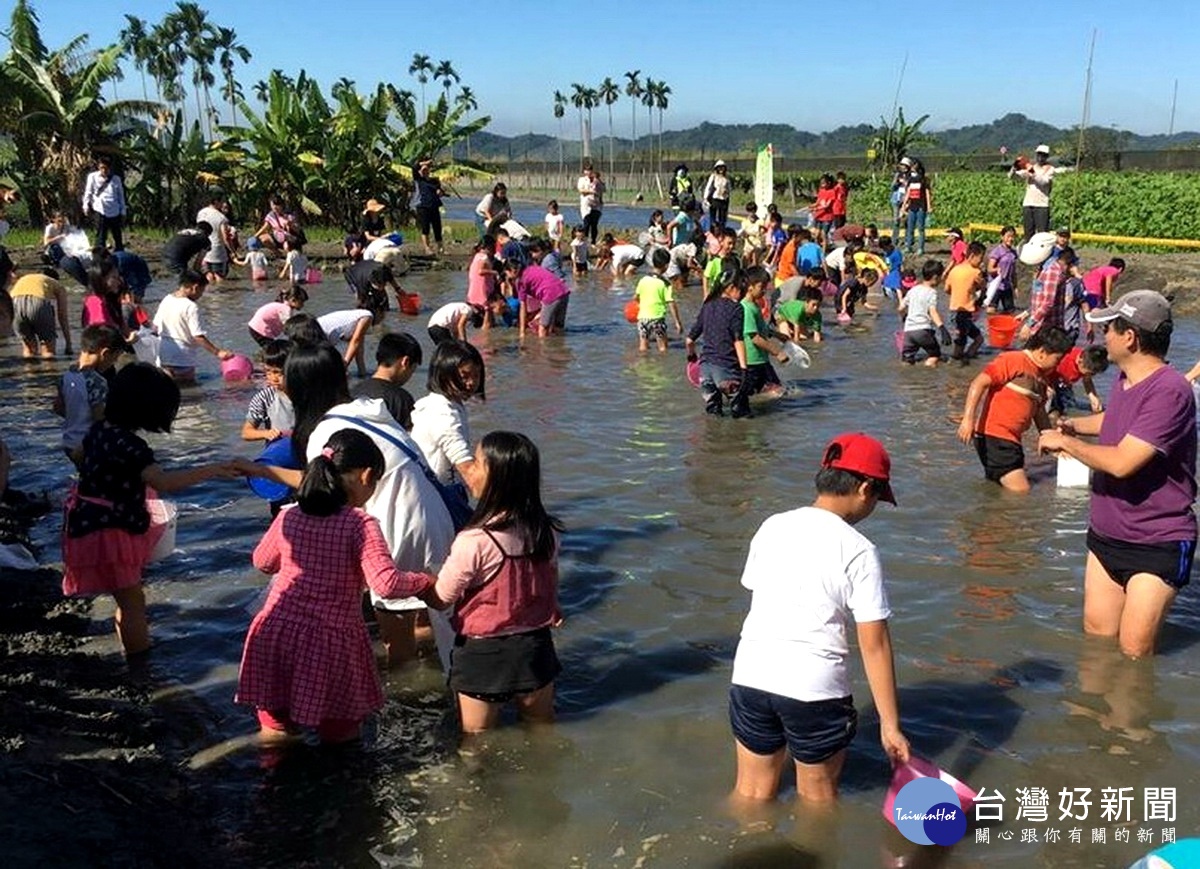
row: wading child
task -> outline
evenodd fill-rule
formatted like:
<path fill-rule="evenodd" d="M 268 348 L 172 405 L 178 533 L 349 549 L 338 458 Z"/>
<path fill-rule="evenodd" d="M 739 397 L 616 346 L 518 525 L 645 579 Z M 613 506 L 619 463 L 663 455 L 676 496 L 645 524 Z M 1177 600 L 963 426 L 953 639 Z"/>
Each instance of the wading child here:
<path fill-rule="evenodd" d="M 287 237 L 282 244 L 285 252 L 285 261 L 277 277 L 288 281 L 293 284 L 305 284 L 308 266 L 308 261 L 303 252 L 303 246 L 300 240 Z"/>
<path fill-rule="evenodd" d="M 943 266 L 938 260 L 927 260 L 923 267 L 922 275 L 923 281 L 909 289 L 899 303 L 898 309 L 904 318 L 904 340 L 901 352 L 902 362 L 915 365 L 922 350 L 926 355 L 924 365 L 935 368 L 942 356 L 938 338 L 944 345 L 949 345 L 951 340 L 937 307 L 937 286 L 943 274 Z"/>
<path fill-rule="evenodd" d="M 1001 241 L 987 253 L 987 272 L 988 280 L 984 304 L 988 312 L 997 311 L 1007 313 L 1015 309 L 1014 295 L 1017 254 L 1015 247 L 1016 232 L 1013 226 L 1004 226 L 1001 230 Z"/>
<path fill-rule="evenodd" d="M 464 342 L 452 340 L 437 345 L 430 363 L 427 384 L 428 394 L 417 401 L 412 412 L 412 438 L 421 449 L 430 469 L 443 485 L 463 484 L 470 493 L 478 494 L 480 468 L 473 458 L 466 403 L 473 398 L 486 399 L 484 361 L 477 348 Z"/>
<path fill-rule="evenodd" d="M 345 742 L 358 737 L 363 720 L 384 704 L 368 631 L 361 614 L 363 586 L 386 598 L 399 598 L 427 592 L 433 578 L 425 574 L 398 571 L 377 520 L 363 510 L 385 469 L 385 458 L 368 435 L 350 428 L 335 432 L 304 472 L 295 506 L 282 509 L 253 553 L 254 567 L 276 576 L 264 607 L 251 623 L 245 642 L 235 702 L 256 706 L 262 738 L 276 741 L 300 729 L 313 729 L 323 742 Z"/>
<path fill-rule="evenodd" d="M 782 252 L 789 239 L 788 233 L 782 227 L 782 216 L 776 211 L 768 214 L 766 221 L 766 236 L 767 250 L 765 263 L 772 271 L 776 279 L 776 287 L 782 282 L 778 279 L 778 271 Z M 794 255 L 791 269 L 794 275 Z"/>
<path fill-rule="evenodd" d="M 523 339 L 532 311 L 531 306 L 536 304 L 536 326 L 539 337 L 545 337 L 565 330 L 565 319 L 571 291 L 564 282 L 546 270 L 536 265 L 521 266 L 515 263 L 505 263 L 507 276 L 520 305 L 518 326 L 519 336 Z"/>
<path fill-rule="evenodd" d="M 62 436 L 62 448 L 78 469 L 82 465 L 84 441 L 94 422 L 103 419 L 109 384 L 106 375 L 115 365 L 124 347 L 122 336 L 116 328 L 102 324 L 95 324 L 82 329 L 78 362 L 60 377 L 54 408 L 55 413 L 63 417 Z"/>
<path fill-rule="evenodd" d="M 635 295 L 638 301 L 638 316 L 637 327 L 639 338 L 639 352 L 648 352 L 651 337 L 656 341 L 659 351 L 666 353 L 668 345 L 666 314 L 669 309 L 678 334 L 682 336 L 683 328 L 671 284 L 664 278 L 664 274 L 671 261 L 671 253 L 660 247 L 653 250 L 651 257 L 654 274 L 642 277 L 636 286 Z"/>
<path fill-rule="evenodd" d="M 645 262 L 645 251 L 637 245 L 617 242 L 614 236 L 610 233 L 606 233 L 601 240 L 599 256 L 597 262 L 597 268 L 609 266 L 614 277 L 632 276 Z"/>
<path fill-rule="evenodd" d="M 269 260 L 266 254 L 262 249 L 262 242 L 256 237 L 252 237 L 246 241 L 246 254 L 244 258 L 234 257 L 234 261 L 238 266 L 249 266 L 251 280 L 256 282 L 261 281 L 266 281 L 268 277 Z M 347 248 L 349 256 L 350 248 Z"/>
<path fill-rule="evenodd" d="M 968 246 L 966 260 L 952 267 L 944 278 L 949 297 L 949 307 L 952 320 L 953 350 L 952 357 L 965 365 L 968 360 L 977 356 L 983 341 L 983 335 L 974 320 L 978 300 L 984 285 L 981 269 L 985 250 L 980 242 L 973 242 Z"/>
<path fill-rule="evenodd" d="M 868 268 L 863 270 L 861 274 L 848 277 L 838 290 L 838 297 L 837 310 L 839 322 L 848 323 L 853 320 L 857 305 L 861 304 L 864 309 L 871 311 L 877 310 L 876 306 L 866 301 L 869 291 L 878 281 L 878 274 L 874 269 Z"/>
<path fill-rule="evenodd" d="M 700 391 L 705 403 L 705 413 L 722 417 L 724 411 L 724 393 L 731 394 L 731 413 L 736 419 L 749 415 L 748 395 L 740 387 L 746 380 L 747 359 L 744 338 L 744 314 L 741 302 L 743 291 L 737 272 L 724 272 L 714 280 L 694 323 L 687 334 L 686 345 L 689 361 L 697 359 L 696 340 L 702 342 L 698 358 L 701 369 Z"/>
<path fill-rule="evenodd" d="M 951 228 L 946 231 L 946 239 L 950 249 L 951 270 L 955 266 L 966 261 L 967 257 L 968 247 L 967 243 L 964 241 L 962 231 L 957 228 Z"/>
<path fill-rule="evenodd" d="M 544 509 L 540 489 L 540 460 L 536 446 L 524 434 L 495 430 L 484 437 L 475 452 L 475 463 L 480 469 L 480 502 L 469 524 L 458 534 L 427 603 L 436 607 L 455 606 L 451 622 L 458 635 L 451 656 L 449 686 L 456 692 L 462 729 L 467 735 L 495 728 L 505 705 L 513 701 L 523 722 L 548 723 L 554 720 L 554 681 L 561 670 L 550 631 L 562 621 L 557 602 L 559 537 L 563 526 Z"/>
<path fill-rule="evenodd" d="M 669 281 L 675 293 L 680 293 L 686 286 L 692 272 L 701 273 L 703 270 L 698 260 L 698 256 L 703 256 L 703 235 L 697 231 L 689 240 L 670 249 L 670 261 L 663 277 Z"/>
<path fill-rule="evenodd" d="M 152 528 L 146 502 L 149 490 L 168 494 L 215 478 L 233 478 L 238 474 L 231 463 L 202 465 L 186 470 L 164 471 L 138 431 L 168 432 L 179 408 L 180 396 L 177 384 L 163 371 L 144 363 L 132 363 L 119 370 L 106 400 L 104 420 L 94 424 L 84 439 L 78 486 L 67 499 L 63 535 L 64 561 L 63 593 L 72 596 L 112 594 L 116 601 L 115 628 L 126 657 L 144 652 L 151 646 L 140 574 L 162 532 L 162 525 Z"/>
<path fill-rule="evenodd" d="M 882 282 L 882 288 L 885 296 L 894 303 L 899 301 L 902 278 L 903 256 L 894 246 L 890 236 L 883 236 L 880 240 L 880 255 L 887 265 L 887 271 Z"/>
<path fill-rule="evenodd" d="M 249 404 L 241 433 L 243 440 L 269 442 L 290 434 L 295 425 L 295 412 L 284 386 L 284 369 L 291 344 L 286 339 L 276 339 L 264 345 L 259 355 L 264 371 L 266 386 L 254 395 Z"/>
<path fill-rule="evenodd" d="M 783 302 L 775 310 L 775 323 L 781 333 L 790 340 L 798 342 L 811 339 L 815 344 L 822 341 L 823 319 L 819 308 L 824 297 L 819 287 L 809 287 L 803 290 L 800 298 Z"/>
<path fill-rule="evenodd" d="M 295 284 L 290 287 L 280 291 L 276 301 L 259 307 L 248 323 L 249 335 L 259 347 L 264 347 L 283 335 L 285 322 L 298 311 L 302 310 L 308 299 L 307 291 L 301 284 Z"/>
<path fill-rule="evenodd" d="M 737 234 L 743 239 L 743 262 L 748 267 L 762 264 L 764 254 L 766 246 L 763 224 L 758 214 L 756 202 L 748 202 L 745 207 L 746 215 Z"/>
<path fill-rule="evenodd" d="M 478 329 L 482 327 L 486 312 L 484 308 L 461 302 L 451 302 L 437 309 L 430 318 L 427 325 L 428 334 L 435 345 L 450 340 L 466 341 L 468 327 Z"/>
<path fill-rule="evenodd" d="M 498 273 L 492 253 L 495 246 L 494 237 L 485 234 L 475 247 L 474 254 L 468 272 L 468 287 L 466 300 L 469 305 L 485 306 L 489 297 L 496 291 Z"/>
<path fill-rule="evenodd" d="M 559 206 L 557 200 L 550 200 L 548 204 L 548 211 L 544 218 L 548 238 L 554 249 L 558 252 L 563 239 L 565 224 L 565 216 L 559 212 Z"/>
<path fill-rule="evenodd" d="M 772 284 L 769 272 L 761 266 L 748 268 L 745 274 L 746 289 L 741 303 L 743 307 L 743 331 L 747 368 L 747 382 L 742 389 L 749 396 L 760 392 L 777 393 L 782 391 L 782 385 L 768 357 L 773 355 L 781 363 L 786 363 L 789 358 L 767 323 L 762 312 L 762 305 L 765 293 Z"/>
<path fill-rule="evenodd" d="M 702 285 L 705 298 L 709 298 L 712 288 L 721 274 L 739 274 L 742 268 L 742 263 L 734 252 L 736 241 L 736 232 L 730 228 L 717 231 L 718 241 L 715 252 L 710 254 L 702 275 Z"/>
<path fill-rule="evenodd" d="M 415 338 L 407 333 L 387 333 L 381 337 L 375 355 L 377 366 L 373 375 L 356 386 L 353 392 L 353 398 L 382 399 L 390 415 L 406 430 L 411 431 L 414 400 L 412 396 L 404 387 L 422 362 L 423 354 L 420 345 Z"/>
<path fill-rule="evenodd" d="M 196 347 L 200 347 L 223 361 L 234 355 L 230 350 L 220 348 L 208 339 L 202 322 L 197 302 L 204 294 L 207 282 L 203 274 L 191 270 L 182 272 L 179 288 L 160 302 L 152 322 L 160 338 L 159 357 L 160 367 L 176 380 L 182 382 L 194 382 L 196 374 Z"/>
<path fill-rule="evenodd" d="M 853 620 L 866 677 L 879 719 L 882 749 L 894 765 L 908 761 L 910 745 L 900 729 L 893 655 L 888 623 L 891 613 L 876 547 L 853 527 L 871 515 L 879 501 L 896 504 L 890 484 L 890 458 L 881 443 L 862 433 L 844 433 L 827 445 L 816 479 L 816 499 L 811 506 L 771 516 L 763 522 L 751 542 L 741 582 L 753 595 L 735 655 L 728 711 L 735 742 L 737 769 L 733 798 L 741 804 L 774 800 L 789 752 L 794 763 L 798 798 L 805 803 L 829 803 L 837 799 L 838 782 L 847 750 L 856 733 L 857 715 L 850 692 L 848 623 Z M 804 559 L 796 559 L 796 541 L 806 541 Z"/>
<path fill-rule="evenodd" d="M 586 229 L 582 226 L 574 226 L 570 246 L 574 275 L 585 275 L 588 270 L 589 246 L 586 235 Z"/>
<path fill-rule="evenodd" d="M 1108 369 L 1109 361 L 1106 348 L 1102 346 L 1089 346 L 1087 347 L 1073 347 L 1066 353 L 1054 372 L 1054 396 L 1052 401 L 1050 418 L 1052 423 L 1057 421 L 1057 416 L 1066 414 L 1068 410 L 1074 406 L 1073 384 L 1081 380 L 1092 412 L 1099 413 L 1103 411 L 1103 403 L 1095 388 L 1093 377 Z"/>
<path fill-rule="evenodd" d="M 958 439 L 965 444 L 974 443 L 987 479 L 1012 492 L 1027 493 L 1031 488 L 1024 469 L 1025 459 L 1021 443 L 1022 434 L 1033 422 L 1040 431 L 1051 427 L 1046 408 L 1050 377 L 1072 345 L 1070 338 L 1058 327 L 1048 327 L 1031 336 L 1024 349 L 1001 353 L 972 381 L 965 401 L 962 420 L 958 429 Z"/>

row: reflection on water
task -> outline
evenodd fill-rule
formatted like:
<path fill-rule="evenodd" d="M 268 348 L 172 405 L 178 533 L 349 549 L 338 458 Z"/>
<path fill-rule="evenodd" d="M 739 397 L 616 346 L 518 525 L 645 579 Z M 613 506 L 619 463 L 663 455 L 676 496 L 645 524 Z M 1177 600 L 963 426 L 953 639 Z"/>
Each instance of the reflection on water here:
<path fill-rule="evenodd" d="M 1200 714 L 1191 649 L 1200 635 L 1200 603 L 1189 589 L 1175 605 L 1157 661 L 1133 665 L 1079 637 L 1086 498 L 1043 483 L 1027 498 L 1007 498 L 983 479 L 973 451 L 955 441 L 955 421 L 975 368 L 932 370 L 896 365 L 888 317 L 850 335 L 833 327 L 808 371 L 780 371 L 796 388 L 748 421 L 709 418 L 685 378 L 682 349 L 642 355 L 620 309 L 630 292 L 594 275 L 574 294 L 567 337 L 521 344 L 503 329 L 481 339 L 488 370 L 488 401 L 471 408 L 475 434 L 502 427 L 527 431 L 542 449 L 547 501 L 568 525 L 562 557 L 560 724 L 548 731 L 503 730 L 465 757 L 456 754 L 452 719 L 436 670 L 418 669 L 387 677 L 389 701 L 365 748 L 263 754 L 237 740 L 255 729 L 251 713 L 231 703 L 241 642 L 264 579 L 250 568 L 248 556 L 267 523 L 266 506 L 240 484 L 212 484 L 183 494 L 176 556 L 147 571 L 150 612 L 158 644 L 148 671 L 165 723 L 162 740 L 223 807 L 213 822 L 235 863 L 353 866 L 876 866 L 914 858 L 912 865 L 1126 865 L 1147 848 L 1130 844 L 1045 846 L 997 841 L 998 825 L 988 846 L 969 839 L 949 851 L 906 848 L 878 812 L 888 774 L 864 681 L 857 680 L 862 730 L 850 752 L 837 819 L 817 820 L 785 799 L 746 826 L 725 807 L 734 768 L 725 705 L 732 654 L 748 599 L 738 580 L 749 539 L 765 515 L 809 502 L 813 470 L 830 436 L 858 428 L 881 437 L 893 453 L 898 508 L 881 507 L 862 529 L 878 544 L 889 579 L 903 720 L 915 748 L 972 783 L 1005 792 L 1011 819 L 1017 787 L 1170 787 L 1194 795 L 1200 776 Z M 6 387 L 0 426 L 18 458 L 17 486 L 61 491 L 69 468 L 55 449 L 50 404 L 58 365 L 21 363 L 10 344 L 0 357 Z M 150 438 L 166 465 L 255 452 L 235 435 L 254 386 L 221 384 L 213 361 L 199 387 L 188 389 L 174 434 Z M 217 343 L 248 351 L 244 322 L 271 294 L 234 284 L 208 292 L 200 303 Z M 463 294 L 465 274 L 441 272 L 405 278 L 430 310 Z M 344 286 L 332 275 L 314 291 L 308 310 L 320 314 L 346 304 Z M 1200 332 L 1180 323 L 1177 359 L 1196 358 Z M 1197 827 L 1200 808 L 1186 800 L 1179 804 L 1179 833 Z M 114 653 L 107 626 L 97 623 L 94 652 Z M 389 322 L 409 329 L 429 348 L 422 317 Z M 54 554 L 56 527 L 48 521 L 35 539 Z M 680 301 L 686 319 L 697 311 L 698 289 Z M 423 371 L 409 385 L 417 396 L 425 392 Z"/>

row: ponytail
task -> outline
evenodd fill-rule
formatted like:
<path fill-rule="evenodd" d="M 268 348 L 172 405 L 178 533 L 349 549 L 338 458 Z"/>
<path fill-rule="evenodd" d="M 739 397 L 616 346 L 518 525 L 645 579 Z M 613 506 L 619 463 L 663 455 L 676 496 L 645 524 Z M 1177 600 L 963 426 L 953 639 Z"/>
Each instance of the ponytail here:
<path fill-rule="evenodd" d="M 320 453 L 307 465 L 297 493 L 297 500 L 300 510 L 308 515 L 323 517 L 334 515 L 347 504 L 348 497 L 341 480 L 344 473 L 371 469 L 377 479 L 383 475 L 385 464 L 384 456 L 369 436 L 359 430 L 347 428 L 334 432 Z"/>

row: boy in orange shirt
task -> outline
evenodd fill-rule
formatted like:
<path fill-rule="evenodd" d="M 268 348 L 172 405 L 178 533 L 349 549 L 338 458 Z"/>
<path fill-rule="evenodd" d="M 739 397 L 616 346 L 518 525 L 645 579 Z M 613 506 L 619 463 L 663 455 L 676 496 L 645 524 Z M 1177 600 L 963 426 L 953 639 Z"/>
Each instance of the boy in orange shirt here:
<path fill-rule="evenodd" d="M 952 321 L 953 345 L 952 358 L 960 361 L 964 365 L 977 355 L 983 342 L 983 335 L 974 322 L 979 296 L 985 285 L 981 269 L 986 250 L 982 243 L 972 242 L 967 249 L 966 260 L 953 266 L 945 276 L 945 285 L 950 297 L 949 307 Z M 965 350 L 968 338 L 971 342 L 970 348 Z"/>
<path fill-rule="evenodd" d="M 1056 327 L 1050 327 L 1032 335 L 1023 350 L 1002 353 L 986 366 L 970 385 L 958 431 L 959 440 L 966 444 L 974 442 L 987 478 L 1012 492 L 1027 493 L 1031 487 L 1025 472 L 1021 437 L 1031 423 L 1036 423 L 1039 431 L 1051 427 L 1044 407 L 1055 370 L 1074 342 L 1064 331 Z"/>

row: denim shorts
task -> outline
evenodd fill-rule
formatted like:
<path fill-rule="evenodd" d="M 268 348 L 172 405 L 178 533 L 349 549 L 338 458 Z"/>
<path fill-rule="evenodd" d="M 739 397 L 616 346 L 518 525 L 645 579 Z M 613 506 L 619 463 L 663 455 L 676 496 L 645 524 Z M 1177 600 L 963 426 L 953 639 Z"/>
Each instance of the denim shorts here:
<path fill-rule="evenodd" d="M 849 746 L 857 731 L 857 715 L 851 696 L 817 701 L 802 701 L 734 683 L 730 690 L 729 712 L 731 725 L 736 741 L 756 755 L 773 755 L 786 745 L 794 760 L 807 764 L 822 763 Z"/>

